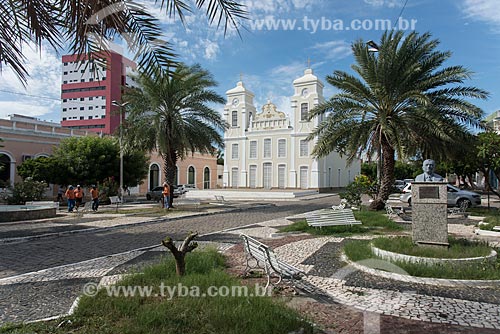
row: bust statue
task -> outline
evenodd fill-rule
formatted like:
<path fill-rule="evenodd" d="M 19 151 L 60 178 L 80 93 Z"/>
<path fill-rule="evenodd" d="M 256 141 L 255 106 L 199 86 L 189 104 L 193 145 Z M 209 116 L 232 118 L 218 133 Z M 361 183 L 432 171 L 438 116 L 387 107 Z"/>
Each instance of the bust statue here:
<path fill-rule="evenodd" d="M 422 170 L 423 168 L 424 173 L 421 174 L 416 176 L 415 181 L 420 182 L 442 181 L 443 181 L 443 177 L 439 175 L 434 173 L 435 164 L 434 160 L 430 159 L 428 159 L 423 162 Z"/>

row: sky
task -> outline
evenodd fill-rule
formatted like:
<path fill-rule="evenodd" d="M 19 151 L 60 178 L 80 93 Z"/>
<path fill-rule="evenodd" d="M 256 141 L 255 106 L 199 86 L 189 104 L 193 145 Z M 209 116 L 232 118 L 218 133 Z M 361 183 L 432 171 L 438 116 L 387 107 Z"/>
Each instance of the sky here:
<path fill-rule="evenodd" d="M 397 28 L 408 33 L 414 30 L 420 33 L 429 32 L 440 41 L 439 50 L 453 52 L 445 66 L 461 65 L 472 71 L 475 75 L 464 84 L 484 89 L 491 94 L 488 100 L 472 100 L 488 115 L 500 108 L 500 0 L 242 0 L 238 1 L 246 6 L 249 18 L 240 29 L 240 36 L 233 29 L 224 34 L 224 29 L 209 25 L 203 11 L 186 12 L 186 26 L 182 25 L 178 19 L 171 18 L 150 0 L 141 0 L 160 21 L 166 39 L 171 43 L 177 55 L 177 60 L 190 64 L 198 63 L 211 72 L 218 83 L 217 92 L 225 97 L 225 92 L 234 87 L 241 77 L 247 88 L 255 94 L 255 105 L 258 111 L 269 98 L 282 112 L 291 113 L 290 98 L 293 94 L 292 80 L 302 76 L 309 63 L 315 74 L 325 83 L 324 95 L 327 99 L 337 92 L 326 82 L 325 77 L 335 70 L 341 70 L 353 73 L 350 67 L 354 62 L 350 46 L 359 39 L 379 41 L 385 29 Z M 0 74 L 0 118 L 7 118 L 11 114 L 22 114 L 49 121 L 61 122 L 60 92 L 61 82 L 61 56 L 66 52 L 43 47 L 40 53 L 27 45 L 24 50 L 30 76 L 27 86 L 23 86 L 10 69 L 4 66 Z M 221 104 L 218 109 L 222 114 L 223 108 Z"/>

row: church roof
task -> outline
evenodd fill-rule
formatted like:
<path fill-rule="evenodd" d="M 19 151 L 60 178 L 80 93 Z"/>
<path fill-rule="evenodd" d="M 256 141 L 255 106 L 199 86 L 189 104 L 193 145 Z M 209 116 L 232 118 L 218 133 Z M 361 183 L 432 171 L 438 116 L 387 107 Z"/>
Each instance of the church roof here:
<path fill-rule="evenodd" d="M 247 92 L 247 90 L 244 86 L 242 81 L 239 81 L 237 84 L 237 86 L 227 91 L 226 94 L 231 94 Z"/>
<path fill-rule="evenodd" d="M 314 75 L 312 69 L 308 68 L 304 71 L 304 75 L 301 77 L 293 81 L 293 84 L 307 83 L 314 82 L 318 80 L 317 76 Z"/>

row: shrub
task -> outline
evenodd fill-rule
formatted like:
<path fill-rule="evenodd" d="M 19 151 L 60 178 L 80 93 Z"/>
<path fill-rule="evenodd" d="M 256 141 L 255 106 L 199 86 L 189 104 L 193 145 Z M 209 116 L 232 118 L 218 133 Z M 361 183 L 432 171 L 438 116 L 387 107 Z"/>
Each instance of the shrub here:
<path fill-rule="evenodd" d="M 47 186 L 45 182 L 35 181 L 30 177 L 26 177 L 23 181 L 15 183 L 12 191 L 12 195 L 7 200 L 9 204 L 24 204 L 28 201 L 37 201 L 42 199 Z"/>
<path fill-rule="evenodd" d="M 354 181 L 349 184 L 346 188 L 344 192 L 339 195 L 342 199 L 346 199 L 350 205 L 359 207 L 361 204 L 361 194 L 367 194 L 371 197 L 374 198 L 377 192 L 377 186 L 376 181 L 371 181 L 367 176 L 363 175 L 359 175 L 355 177 Z"/>

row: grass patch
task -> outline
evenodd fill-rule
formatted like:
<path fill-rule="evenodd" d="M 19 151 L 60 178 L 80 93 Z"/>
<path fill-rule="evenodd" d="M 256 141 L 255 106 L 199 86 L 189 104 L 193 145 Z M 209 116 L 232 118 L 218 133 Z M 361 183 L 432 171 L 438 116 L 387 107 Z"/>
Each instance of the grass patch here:
<path fill-rule="evenodd" d="M 347 236 L 355 234 L 364 234 L 369 233 L 376 234 L 380 234 L 385 232 L 402 230 L 403 228 L 399 225 L 385 216 L 382 212 L 363 210 L 359 211 L 354 211 L 354 215 L 356 219 L 362 222 L 362 225 L 355 225 L 351 226 L 347 225 L 337 226 L 328 226 L 320 228 L 316 227 L 310 227 L 305 220 L 296 222 L 290 225 L 280 228 L 280 232 L 303 232 L 315 235 L 330 235 Z"/>
<path fill-rule="evenodd" d="M 497 258 L 496 262 L 491 262 L 485 261 L 478 264 L 471 264 L 460 266 L 449 264 L 437 264 L 431 265 L 408 263 L 400 261 L 391 262 L 396 265 L 412 276 L 454 279 L 483 280 L 500 280 L 500 259 Z M 370 259 L 381 259 L 374 255 L 370 247 L 371 240 L 350 240 L 345 244 L 344 249 L 345 254 L 350 260 L 355 262 Z"/>
<path fill-rule="evenodd" d="M 171 300 L 165 292 L 164 297 L 154 295 L 161 292 L 161 282 L 165 286 L 173 287 L 179 284 L 191 290 L 195 288 L 207 293 L 210 286 L 227 287 L 240 286 L 238 280 L 228 275 L 224 270 L 224 258 L 215 250 L 190 253 L 187 257 L 187 274 L 183 277 L 175 277 L 175 266 L 172 257 L 165 258 L 162 263 L 145 269 L 143 273 L 130 276 L 115 285 L 125 287 L 145 286 L 153 288 L 150 297 L 130 296 L 110 297 L 104 288 L 94 297 L 83 296 L 75 314 L 65 318 L 71 321 L 58 328 L 61 319 L 51 322 L 20 325 L 13 325 L 0 329 L 0 333 L 38 333 L 42 334 L 91 333 L 113 334 L 118 333 L 142 333 L 146 334 L 167 333 L 226 333 L 230 334 L 253 333 L 285 333 L 305 329 L 304 333 L 312 333 L 312 326 L 300 317 L 298 313 L 286 307 L 281 303 L 266 296 L 262 297 L 206 297 L 174 296 Z M 253 293 L 253 287 L 248 287 L 249 292 Z"/>
<path fill-rule="evenodd" d="M 449 240 L 450 247 L 448 249 L 440 248 L 423 247 L 414 244 L 411 237 L 399 237 L 389 238 L 382 237 L 373 240 L 373 245 L 376 247 L 384 250 L 412 256 L 435 258 L 465 258 L 485 256 L 489 255 L 491 252 L 491 247 L 488 246 L 486 242 L 477 242 L 464 239 L 457 239 L 450 237 Z"/>

